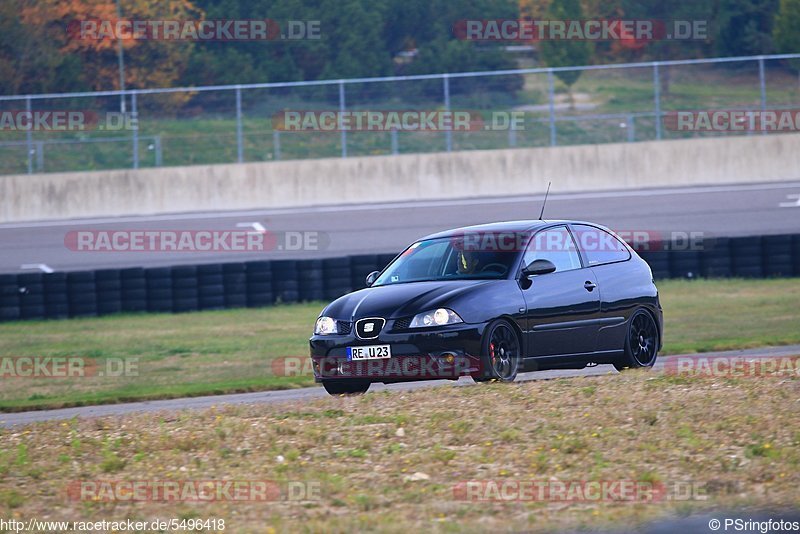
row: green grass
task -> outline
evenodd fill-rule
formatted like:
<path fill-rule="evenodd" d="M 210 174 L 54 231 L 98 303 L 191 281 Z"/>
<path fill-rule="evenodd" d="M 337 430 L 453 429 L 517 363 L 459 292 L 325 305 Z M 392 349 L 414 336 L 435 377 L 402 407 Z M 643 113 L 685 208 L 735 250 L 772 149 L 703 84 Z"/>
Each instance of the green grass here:
<path fill-rule="evenodd" d="M 92 376 L 68 378 L 1 378 L 0 410 L 7 411 L 213 394 L 293 388 L 314 385 L 311 375 L 276 376 L 272 365 L 279 357 L 298 357 L 300 362 L 307 362 L 309 332 L 324 303 L 309 303 L 257 309 L 244 309 L 172 315 L 166 314 L 125 315 L 60 321 L 29 321 L 0 324 L 0 357 L 79 357 L 97 361 L 100 369 L 106 369 L 105 362 L 135 361 L 138 369 L 128 376 Z M 697 352 L 800 343 L 800 312 L 797 307 L 800 296 L 800 279 L 746 280 L 726 280 L 664 281 L 659 284 L 665 317 L 665 354 Z"/>
<path fill-rule="evenodd" d="M 793 510 L 800 506 L 800 435 L 793 403 L 800 393 L 800 379 L 722 379 L 688 378 L 678 385 L 657 372 L 634 370 L 620 374 L 518 383 L 382 392 L 358 397 L 328 397 L 285 404 L 237 406 L 173 413 L 142 413 L 109 418 L 78 418 L 0 430 L 0 513 L 8 517 L 62 521 L 137 520 L 177 517 L 223 518 L 226 532 L 247 533 L 280 532 L 547 532 L 640 531 L 642 525 L 668 517 L 736 510 L 743 518 L 769 510 Z M 145 484 L 169 481 L 182 485 L 215 480 L 239 482 L 270 481 L 281 491 L 274 501 L 243 501 L 224 496 L 219 501 L 159 500 L 131 502 L 125 490 L 104 494 L 75 492 L 76 484 L 97 482 L 108 487 L 123 480 Z M 588 498 L 569 501 L 532 492 L 517 501 L 515 485 L 559 483 L 634 483 L 646 489 L 638 502 Z M 464 492 L 467 484 L 507 486 L 512 492 Z M 317 489 L 292 500 L 289 486 Z M 592 389 L 591 398 L 579 392 Z"/>

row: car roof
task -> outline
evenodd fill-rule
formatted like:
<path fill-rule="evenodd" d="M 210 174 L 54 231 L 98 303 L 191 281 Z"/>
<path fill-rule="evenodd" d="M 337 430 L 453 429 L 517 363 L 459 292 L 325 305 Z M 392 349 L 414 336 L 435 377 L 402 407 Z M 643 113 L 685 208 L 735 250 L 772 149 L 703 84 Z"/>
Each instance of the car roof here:
<path fill-rule="evenodd" d="M 426 236 L 419 240 L 453 237 L 461 235 L 471 232 L 503 232 L 518 233 L 534 231 L 540 228 L 554 224 L 585 224 L 602 227 L 593 223 L 589 223 L 581 221 L 563 220 L 519 220 L 515 221 L 508 221 L 469 226 L 447 230 Z"/>

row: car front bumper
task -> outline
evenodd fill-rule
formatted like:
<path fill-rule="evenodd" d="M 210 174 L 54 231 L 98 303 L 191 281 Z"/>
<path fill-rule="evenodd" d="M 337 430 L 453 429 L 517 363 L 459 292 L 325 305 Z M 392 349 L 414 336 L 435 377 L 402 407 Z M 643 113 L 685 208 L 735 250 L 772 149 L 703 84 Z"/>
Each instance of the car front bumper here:
<path fill-rule="evenodd" d="M 480 371 L 481 340 L 486 324 L 461 324 L 448 326 L 400 331 L 384 328 L 377 338 L 365 340 L 357 338 L 353 332 L 347 335 L 315 335 L 310 340 L 310 352 L 315 379 L 318 383 L 324 380 L 365 380 L 388 383 L 423 380 L 456 379 L 460 376 L 472 375 Z M 347 347 L 391 345 L 391 358 L 353 361 L 348 359 Z"/>

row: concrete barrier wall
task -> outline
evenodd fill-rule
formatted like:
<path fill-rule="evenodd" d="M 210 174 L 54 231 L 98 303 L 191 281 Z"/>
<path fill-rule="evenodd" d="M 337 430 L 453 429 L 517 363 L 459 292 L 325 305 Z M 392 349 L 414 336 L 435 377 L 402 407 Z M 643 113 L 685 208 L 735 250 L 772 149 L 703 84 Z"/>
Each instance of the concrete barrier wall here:
<path fill-rule="evenodd" d="M 384 201 L 479 197 L 543 192 L 549 179 L 557 192 L 572 192 L 688 185 L 793 180 L 800 176 L 800 133 L 634 143 L 385 156 L 145 169 L 0 176 L 0 222 L 217 210 L 252 209 Z"/>

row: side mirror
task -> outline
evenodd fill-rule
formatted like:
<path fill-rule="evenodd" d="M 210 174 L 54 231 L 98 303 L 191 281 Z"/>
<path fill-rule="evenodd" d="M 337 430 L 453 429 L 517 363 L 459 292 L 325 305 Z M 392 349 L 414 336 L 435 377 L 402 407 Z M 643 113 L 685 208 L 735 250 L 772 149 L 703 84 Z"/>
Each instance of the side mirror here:
<path fill-rule="evenodd" d="M 548 274 L 556 271 L 556 266 L 551 261 L 544 259 L 539 259 L 533 261 L 524 268 L 523 267 L 522 274 L 527 277 L 538 275 Z"/>
<path fill-rule="evenodd" d="M 370 273 L 369 273 L 366 278 L 366 286 L 369 287 L 373 284 L 378 277 L 380 273 L 380 271 L 374 271 Z"/>

